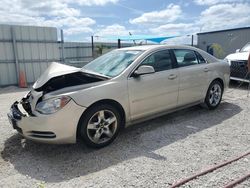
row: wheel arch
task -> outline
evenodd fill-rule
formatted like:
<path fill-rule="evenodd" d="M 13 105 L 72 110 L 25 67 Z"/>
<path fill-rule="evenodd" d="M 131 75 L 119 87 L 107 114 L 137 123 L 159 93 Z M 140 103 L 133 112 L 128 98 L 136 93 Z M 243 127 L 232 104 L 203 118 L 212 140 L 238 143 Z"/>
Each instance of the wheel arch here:
<path fill-rule="evenodd" d="M 213 79 L 210 83 L 209 86 L 210 86 L 212 82 L 216 81 L 220 82 L 222 86 L 222 90 L 224 91 L 224 83 L 223 79 L 222 79 L 218 77 L 218 78 Z"/>
<path fill-rule="evenodd" d="M 80 120 L 85 117 L 85 116 L 89 109 L 90 109 L 95 106 L 103 104 L 106 104 L 111 105 L 117 109 L 121 115 L 122 119 L 122 127 L 125 127 L 126 118 L 126 114 L 124 109 L 122 105 L 118 102 L 112 99 L 104 99 L 97 101 L 90 105 L 83 113 L 78 121 L 77 130 L 76 134 L 77 138 L 78 139 L 80 135 Z"/>
<path fill-rule="evenodd" d="M 213 109 L 217 108 L 220 103 L 221 102 L 224 89 L 225 86 L 224 85 L 223 79 L 222 79 L 218 77 L 218 78 L 213 79 L 210 83 L 208 87 L 206 95 L 204 101 L 204 103 L 209 110 L 213 110 Z M 215 82 L 215 81 L 220 83 L 222 87 L 221 90 L 222 88 L 222 92 L 220 100 L 215 106 L 211 106 L 211 105 L 208 100 L 208 98 L 210 87 L 211 87 L 213 82 Z"/>
<path fill-rule="evenodd" d="M 208 85 L 206 90 L 204 92 L 204 101 L 205 103 L 205 99 L 207 95 L 207 93 L 211 84 L 215 81 L 219 81 L 221 83 L 222 87 L 222 92 L 224 92 L 224 82 L 222 78 L 218 77 L 217 77 L 213 79 L 212 79 Z"/>

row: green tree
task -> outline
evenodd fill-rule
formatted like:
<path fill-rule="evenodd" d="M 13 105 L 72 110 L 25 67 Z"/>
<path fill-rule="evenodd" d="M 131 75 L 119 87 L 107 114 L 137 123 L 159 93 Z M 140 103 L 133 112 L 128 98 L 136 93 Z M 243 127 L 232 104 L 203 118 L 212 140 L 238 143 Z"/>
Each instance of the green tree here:
<path fill-rule="evenodd" d="M 209 48 L 213 50 L 214 54 L 214 56 L 221 59 L 224 58 L 225 54 L 225 53 L 221 45 L 217 43 L 213 43 Z"/>

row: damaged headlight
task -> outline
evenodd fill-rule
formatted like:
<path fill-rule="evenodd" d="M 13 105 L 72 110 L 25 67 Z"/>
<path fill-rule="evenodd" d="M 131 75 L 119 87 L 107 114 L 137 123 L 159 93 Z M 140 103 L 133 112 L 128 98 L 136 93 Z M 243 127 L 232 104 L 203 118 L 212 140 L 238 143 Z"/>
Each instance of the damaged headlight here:
<path fill-rule="evenodd" d="M 56 112 L 64 107 L 71 99 L 70 97 L 66 96 L 62 96 L 60 97 L 48 99 L 40 102 L 36 105 L 36 111 L 37 111 L 43 114 L 51 114 Z"/>

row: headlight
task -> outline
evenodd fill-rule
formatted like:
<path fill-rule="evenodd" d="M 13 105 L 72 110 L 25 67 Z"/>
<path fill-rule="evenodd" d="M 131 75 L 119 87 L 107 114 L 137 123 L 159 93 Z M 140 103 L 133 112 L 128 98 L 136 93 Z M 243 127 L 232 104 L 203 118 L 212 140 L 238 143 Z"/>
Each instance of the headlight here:
<path fill-rule="evenodd" d="M 44 114 L 51 114 L 56 112 L 64 107 L 71 99 L 70 97 L 66 96 L 62 96 L 60 97 L 48 99 L 38 103 L 36 106 L 36 110 L 41 113 Z"/>

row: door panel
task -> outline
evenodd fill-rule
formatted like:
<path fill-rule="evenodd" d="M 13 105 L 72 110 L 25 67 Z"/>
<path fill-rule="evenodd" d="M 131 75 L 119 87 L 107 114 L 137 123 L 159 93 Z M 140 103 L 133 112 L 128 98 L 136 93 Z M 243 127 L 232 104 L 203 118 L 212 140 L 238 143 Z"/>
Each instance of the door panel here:
<path fill-rule="evenodd" d="M 190 66 L 179 68 L 179 77 L 180 75 L 179 82 L 179 89 L 178 106 L 186 105 L 187 104 L 201 100 L 204 98 L 204 93 L 207 88 L 208 82 L 208 74 L 206 71 L 206 66 L 205 64 L 202 64 L 198 65 Z"/>
<path fill-rule="evenodd" d="M 192 50 L 184 49 L 175 49 L 173 51 L 175 55 L 177 63 L 179 67 L 178 69 L 180 78 L 179 79 L 179 87 L 178 106 L 182 106 L 188 104 L 199 101 L 203 99 L 204 99 L 204 93 L 207 88 L 208 82 L 208 75 L 210 70 L 209 69 L 208 65 L 204 59 L 199 53 Z"/>
<path fill-rule="evenodd" d="M 137 78 L 129 78 L 128 82 L 129 96 L 130 104 L 131 120 L 135 120 L 144 116 L 149 115 L 169 109 L 176 107 L 177 103 L 178 91 L 178 81 L 179 77 L 177 68 L 169 70 L 158 72 L 151 74 L 141 76 Z"/>
<path fill-rule="evenodd" d="M 136 78 L 130 77 L 128 80 L 128 85 L 130 105 L 131 121 L 145 116 L 164 111 L 165 110 L 176 107 L 177 103 L 178 93 L 178 81 L 179 77 L 178 73 L 178 69 L 176 69 L 176 65 L 172 54 L 167 50 L 159 50 L 161 51 L 154 52 L 142 61 L 139 66 L 143 65 L 152 66 L 156 72 L 151 74 L 146 75 L 142 75 Z"/>

